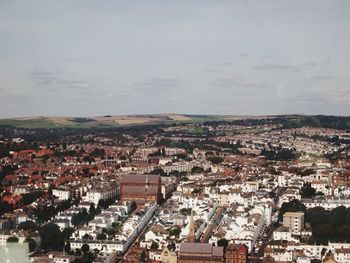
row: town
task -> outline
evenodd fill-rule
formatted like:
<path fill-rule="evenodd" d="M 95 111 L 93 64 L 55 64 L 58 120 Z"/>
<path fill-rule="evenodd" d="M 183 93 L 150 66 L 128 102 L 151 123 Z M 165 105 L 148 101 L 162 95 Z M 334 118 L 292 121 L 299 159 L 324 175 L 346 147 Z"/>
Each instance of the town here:
<path fill-rule="evenodd" d="M 0 126 L 0 258 L 7 253 L 12 257 L 27 257 L 29 262 L 44 263 L 113 262 L 162 262 L 166 263 L 205 262 L 243 263 L 248 262 L 345 263 L 350 262 L 350 139 L 349 117 L 266 116 L 255 118 L 190 122 L 179 121 L 160 124 L 130 125 L 116 127 L 27 129 L 9 126 Z"/>

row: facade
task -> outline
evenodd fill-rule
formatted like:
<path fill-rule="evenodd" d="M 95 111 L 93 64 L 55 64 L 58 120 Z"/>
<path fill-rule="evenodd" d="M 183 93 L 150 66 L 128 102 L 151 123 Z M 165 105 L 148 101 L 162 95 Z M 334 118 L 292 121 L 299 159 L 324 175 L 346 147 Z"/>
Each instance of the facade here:
<path fill-rule="evenodd" d="M 293 234 L 298 234 L 304 227 L 304 213 L 302 212 L 286 212 L 283 216 L 283 227 L 288 227 Z"/>
<path fill-rule="evenodd" d="M 151 175 L 147 174 L 145 175 L 130 175 L 124 176 L 120 184 L 120 195 L 122 201 L 134 201 L 139 204 L 149 203 L 150 202 L 154 202 L 158 203 L 162 200 L 161 185 L 161 177 L 158 175 Z"/>
<path fill-rule="evenodd" d="M 343 173 L 341 174 L 337 174 L 332 177 L 332 181 L 334 185 L 339 186 L 350 186 L 350 173 Z"/>
<path fill-rule="evenodd" d="M 248 250 L 246 246 L 241 244 L 229 244 L 227 248 L 226 247 L 225 258 L 225 262 L 228 263 L 246 263 L 248 258 Z"/>
<path fill-rule="evenodd" d="M 321 207 L 325 209 L 326 210 L 331 210 L 337 208 L 335 207 L 343 206 L 347 208 L 349 208 L 350 206 L 350 199 L 303 199 L 302 201 L 303 203 L 306 207 L 308 209 L 316 207 Z"/>
<path fill-rule="evenodd" d="M 53 189 L 52 191 L 52 195 L 56 196 L 59 200 L 67 200 L 71 197 L 71 193 L 70 190 L 66 189 Z"/>
<path fill-rule="evenodd" d="M 93 204 L 97 205 L 100 199 L 107 200 L 107 199 L 111 199 L 116 197 L 118 193 L 118 191 L 117 187 L 101 188 L 103 187 L 95 187 L 97 188 L 93 188 L 88 191 L 86 197 L 85 196 L 85 201 L 95 203 Z"/>
<path fill-rule="evenodd" d="M 224 262 L 224 254 L 223 247 L 218 247 L 211 245 L 213 244 L 205 243 L 181 243 L 180 246 L 178 258 L 178 263 L 196 263 L 219 262 Z"/>
<path fill-rule="evenodd" d="M 165 247 L 162 252 L 161 255 L 161 262 L 166 263 L 177 263 L 177 255 L 174 251 L 170 251 L 165 245 Z"/>

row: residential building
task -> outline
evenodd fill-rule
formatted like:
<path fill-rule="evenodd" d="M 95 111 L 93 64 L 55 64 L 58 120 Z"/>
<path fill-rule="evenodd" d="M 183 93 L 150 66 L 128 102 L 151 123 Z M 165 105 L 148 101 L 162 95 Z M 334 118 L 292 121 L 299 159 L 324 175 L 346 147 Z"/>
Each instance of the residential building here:
<path fill-rule="evenodd" d="M 302 229 L 303 231 L 304 225 L 304 213 L 302 212 L 286 212 L 283 216 L 283 227 L 288 227 L 294 235 L 295 234 L 299 234 Z"/>
<path fill-rule="evenodd" d="M 225 252 L 225 262 L 228 263 L 246 263 L 248 259 L 248 250 L 246 246 L 241 244 L 229 244 Z"/>

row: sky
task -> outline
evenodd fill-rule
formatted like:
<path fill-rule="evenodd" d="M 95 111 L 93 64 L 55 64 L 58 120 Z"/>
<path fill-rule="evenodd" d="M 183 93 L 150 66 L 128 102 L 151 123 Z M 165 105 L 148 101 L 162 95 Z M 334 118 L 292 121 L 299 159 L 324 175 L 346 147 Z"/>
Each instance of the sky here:
<path fill-rule="evenodd" d="M 176 0 L 119 1 L 115 0 L 35 1 L 0 0 L 0 117 L 49 116 L 89 116 L 164 113 L 254 115 L 277 114 L 307 114 L 350 115 L 350 0 L 310 0 L 306 1 L 284 0 L 232 0 L 228 1 Z"/>

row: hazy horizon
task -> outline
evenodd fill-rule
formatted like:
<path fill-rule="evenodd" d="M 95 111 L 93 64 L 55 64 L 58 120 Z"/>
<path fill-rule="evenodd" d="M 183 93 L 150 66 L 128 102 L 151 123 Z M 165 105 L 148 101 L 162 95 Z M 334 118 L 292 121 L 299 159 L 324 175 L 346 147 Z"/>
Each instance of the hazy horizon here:
<path fill-rule="evenodd" d="M 192 115 L 247 115 L 320 114 L 350 116 L 350 51 L 348 47 L 350 42 L 350 2 L 341 0 L 331 1 L 316 0 L 299 2 L 291 1 L 154 1 L 142 1 L 135 3 L 120 1 L 10 1 L 0 0 L 0 118 L 43 116 L 91 117 L 108 115 L 163 114 L 167 112 Z"/>
<path fill-rule="evenodd" d="M 47 119 L 54 118 L 91 118 L 110 117 L 108 116 L 115 117 L 132 117 L 155 116 L 165 116 L 169 115 L 192 116 L 200 116 L 207 117 L 205 116 L 231 117 L 235 117 L 239 118 L 248 117 L 246 118 L 253 117 L 260 118 L 267 117 L 290 116 L 325 116 L 346 117 L 350 117 L 349 115 L 316 114 L 294 113 L 267 114 L 250 114 L 252 115 L 244 114 L 221 114 L 201 113 L 197 114 L 191 113 L 178 113 L 172 112 L 174 113 L 144 113 L 122 114 L 115 114 L 93 115 L 39 115 L 33 116 L 35 115 L 8 117 L 0 117 L 1 120 L 8 119 L 28 120 L 42 118 L 49 118 Z"/>

